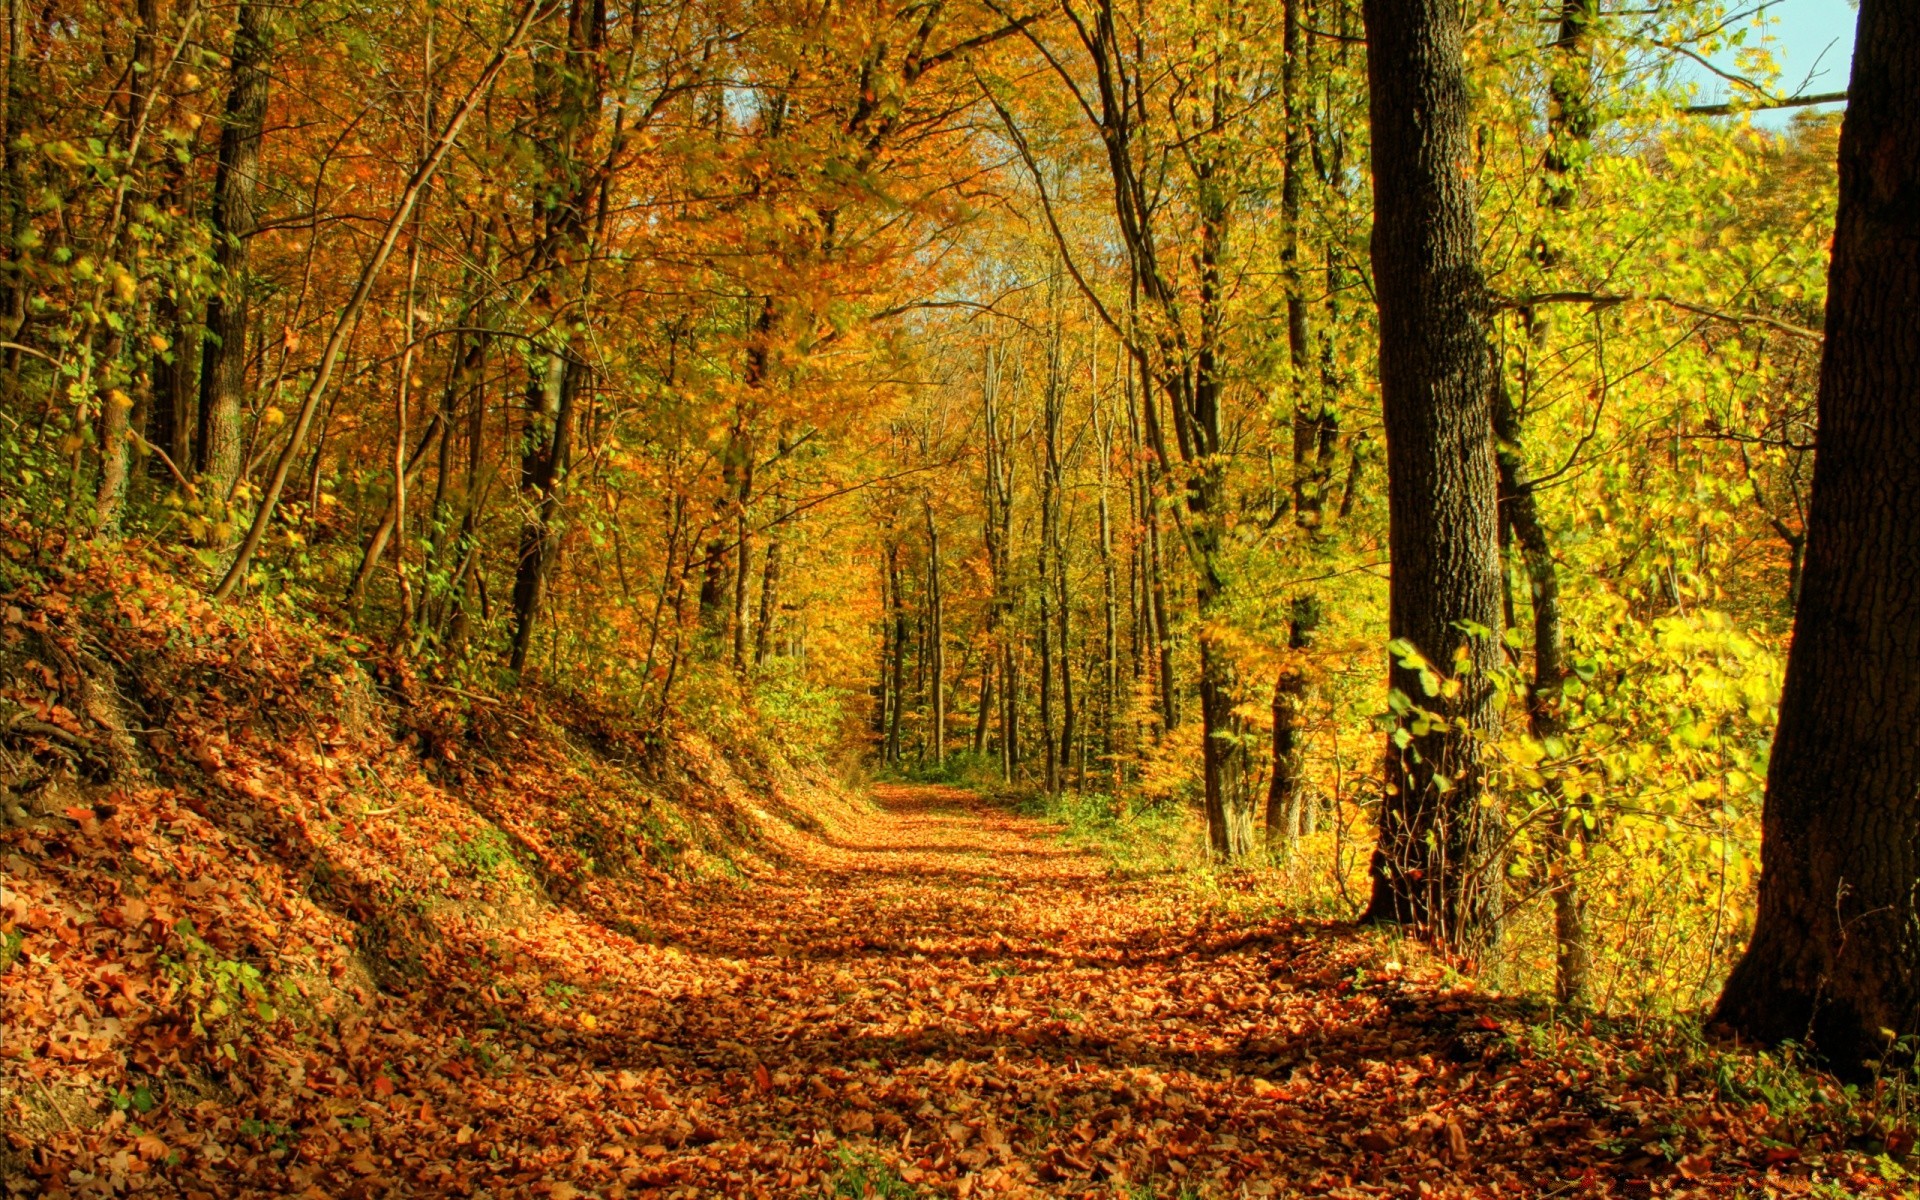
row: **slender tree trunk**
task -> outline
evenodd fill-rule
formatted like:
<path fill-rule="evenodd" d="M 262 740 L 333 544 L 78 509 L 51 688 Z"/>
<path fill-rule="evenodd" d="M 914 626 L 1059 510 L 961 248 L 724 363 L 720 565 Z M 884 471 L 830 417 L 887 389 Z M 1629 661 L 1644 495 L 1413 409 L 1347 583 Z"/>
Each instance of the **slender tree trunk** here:
<path fill-rule="evenodd" d="M 367 589 L 395 531 L 399 504 L 404 502 L 404 491 L 397 489 L 390 493 L 380 522 L 369 537 L 349 588 L 347 603 L 349 612 L 357 614 L 364 606 Z M 445 421 L 437 413 L 422 433 L 412 453 L 405 458 L 401 476 L 408 486 L 416 481 L 422 473 L 429 455 L 444 438 Z"/>
<path fill-rule="evenodd" d="M 1464 948 L 1497 937 L 1501 878 L 1499 819 L 1483 787 L 1478 742 L 1496 719 L 1490 673 L 1500 663 L 1501 591 L 1486 292 L 1480 268 L 1475 192 L 1465 168 L 1472 161 L 1461 11 L 1452 0 L 1366 0 L 1375 208 L 1372 254 L 1379 311 L 1381 385 L 1389 455 L 1391 682 L 1395 724 L 1387 749 L 1387 789 L 1371 871 L 1373 886 L 1367 918 L 1412 925 L 1437 942 Z"/>
<path fill-rule="evenodd" d="M 1039 714 L 1045 789 L 1050 794 L 1059 794 L 1066 744 L 1055 739 L 1054 680 L 1055 675 L 1053 561 L 1059 550 L 1059 469 L 1058 442 L 1062 403 L 1060 371 L 1060 332 L 1056 323 L 1048 349 L 1047 380 L 1043 400 L 1040 478 L 1040 540 L 1036 572 L 1039 591 L 1036 644 L 1039 656 Z"/>
<path fill-rule="evenodd" d="M 1003 638 L 1001 645 L 1001 754 L 1003 779 L 1008 785 L 1013 783 L 1020 763 L 1018 690 L 1019 684 L 1018 661 L 1010 640 Z"/>
<path fill-rule="evenodd" d="M 1276 682 L 1272 705 L 1272 766 L 1265 812 L 1265 836 L 1268 853 L 1281 862 L 1289 858 L 1299 837 L 1308 831 L 1309 824 L 1301 736 L 1308 685 L 1304 656 L 1322 619 L 1319 604 L 1311 595 L 1294 598 L 1289 626 L 1289 656 Z"/>
<path fill-rule="evenodd" d="M 1118 653 L 1118 593 L 1110 507 L 1112 440 L 1111 423 L 1106 423 L 1098 431 L 1101 457 L 1098 499 L 1099 547 L 1102 576 L 1102 670 L 1101 737 L 1102 753 L 1112 774 L 1112 787 L 1117 792 L 1120 786 L 1117 729 L 1121 707 Z M 1096 391 L 1095 404 L 1101 403 Z"/>
<path fill-rule="evenodd" d="M 974 757 L 978 758 L 984 755 L 986 750 L 994 696 L 994 671 L 992 650 L 990 643 L 987 652 L 982 655 L 981 678 L 978 689 L 974 729 L 971 746 Z"/>
<path fill-rule="evenodd" d="M 887 552 L 887 561 L 892 623 L 892 651 L 889 686 L 892 702 L 887 731 L 887 762 L 898 762 L 901 758 L 905 671 L 909 623 L 903 589 L 898 544 L 889 544 Z"/>
<path fill-rule="evenodd" d="M 1895 1038 L 1920 1033 L 1920 746 L 1920 518 L 1920 271 L 1920 39 L 1920 7 L 1891 0 L 1863 0 L 1839 153 L 1839 205 L 1832 251 L 1805 565 L 1764 805 L 1761 879 L 1755 930 L 1720 999 L 1717 1017 L 1735 1030 L 1762 1041 L 1801 1040 L 1850 1077 L 1864 1077 Z"/>
<path fill-rule="evenodd" d="M 579 308 L 572 325 L 583 324 L 591 306 L 591 275 L 572 276 L 567 267 L 569 258 L 590 246 L 593 209 L 602 194 L 594 165 L 606 86 L 606 0 L 575 0 L 568 6 L 564 53 L 556 64 L 535 59 L 535 83 L 543 115 L 540 146 L 547 182 L 554 192 L 544 211 L 541 237 L 531 256 L 540 276 L 554 271 L 563 277 L 541 281 L 550 296 L 575 289 Z M 513 671 L 522 671 L 562 544 L 562 489 L 570 467 L 579 399 L 589 384 L 589 370 L 570 334 L 564 347 L 549 348 L 542 378 L 529 382 L 529 425 L 523 438 L 520 484 L 528 514 L 521 531 L 514 591 L 514 623 L 508 658 Z"/>
<path fill-rule="evenodd" d="M 754 662 L 756 666 L 764 664 L 773 651 L 772 632 L 777 621 L 782 567 L 783 541 L 777 525 L 769 532 L 763 566 L 758 620 L 755 631 Z M 782 501 L 777 491 L 773 500 L 777 507 Z"/>
<path fill-rule="evenodd" d="M 744 677 L 747 667 L 747 648 L 749 640 L 748 619 L 748 600 L 752 558 L 750 521 L 744 494 L 737 506 L 735 516 L 735 565 L 733 595 L 732 632 L 732 666 L 736 676 Z M 750 491 L 750 482 L 742 491 Z"/>
<path fill-rule="evenodd" d="M 1526 698 L 1530 733 L 1543 744 L 1560 737 L 1566 729 L 1559 704 L 1566 674 L 1558 569 L 1521 449 L 1522 421 L 1506 383 L 1503 353 L 1494 352 L 1493 418 L 1503 525 L 1520 549 L 1528 579 L 1533 631 L 1533 675 Z M 1564 0 L 1549 85 L 1549 135 L 1542 200 L 1549 210 L 1570 211 L 1578 197 L 1574 171 L 1592 135 L 1593 121 L 1589 92 L 1588 28 L 1593 0 Z M 1586 1003 L 1589 956 L 1585 900 L 1576 871 L 1573 848 L 1587 839 L 1587 824 L 1580 811 L 1569 805 L 1557 779 L 1548 781 L 1547 800 L 1552 809 L 1544 836 L 1548 892 L 1553 904 L 1556 952 L 1556 997 L 1561 1004 L 1574 1008 Z M 1536 241 L 1536 254 L 1545 267 L 1558 255 L 1544 236 Z M 1511 593 L 1504 593 L 1506 619 L 1512 620 Z"/>
<path fill-rule="evenodd" d="M 241 465 L 243 404 L 250 319 L 249 244 L 256 225 L 255 202 L 259 184 L 259 156 L 271 80 L 269 61 L 274 49 L 276 4 L 261 0 L 242 0 L 231 52 L 230 82 L 222 125 L 212 211 L 217 289 L 207 300 L 194 464 L 215 499 L 227 500 L 238 481 Z"/>
<path fill-rule="evenodd" d="M 931 503 L 926 506 L 928 549 L 928 616 L 929 628 L 927 661 L 929 670 L 931 722 L 929 743 L 932 761 L 937 764 L 944 762 L 946 735 L 946 708 L 944 626 L 944 598 L 942 588 L 940 538 Z"/>
<path fill-rule="evenodd" d="M 155 329 L 169 341 L 169 350 L 156 354 L 151 365 L 152 395 L 143 436 L 152 445 L 162 451 L 184 472 L 193 468 L 192 449 L 193 418 L 199 356 L 197 342 L 198 332 L 191 308 L 172 287 L 163 287 L 155 303 Z M 149 469 L 154 478 L 171 481 L 171 473 L 157 455 L 150 460 Z"/>
<path fill-rule="evenodd" d="M 1155 650 L 1156 676 L 1162 734 L 1169 734 L 1180 723 L 1174 666 L 1174 647 L 1172 638 L 1158 515 L 1153 503 L 1151 486 L 1149 482 L 1146 512 L 1148 598 L 1147 613 Z"/>
<path fill-rule="evenodd" d="M 585 382 L 586 366 L 565 353 L 549 353 L 539 388 L 538 408 L 529 415 L 529 428 L 524 435 L 520 485 L 531 511 L 521 530 L 513 598 L 514 622 L 509 651 L 509 666 L 514 672 L 524 671 L 536 626 L 560 547 L 562 532 L 560 522 L 561 484 L 570 468 L 578 394 Z"/>
<path fill-rule="evenodd" d="M 128 482 L 130 415 L 135 401 L 119 387 L 106 387 L 103 392 L 99 425 L 99 437 L 101 449 L 101 475 L 98 483 L 92 532 L 95 538 L 112 538 L 118 535 L 120 511 L 125 498 Z M 107 342 L 103 355 L 110 366 L 124 353 L 124 339 L 116 333 Z"/>
<path fill-rule="evenodd" d="M 881 590 L 880 601 L 881 623 L 877 682 L 874 689 L 876 702 L 873 719 L 873 733 L 880 750 L 882 763 L 891 763 L 888 740 L 889 716 L 892 710 L 891 683 L 891 670 L 893 659 L 893 623 L 891 617 L 892 572 L 889 564 L 883 564 L 879 577 Z"/>

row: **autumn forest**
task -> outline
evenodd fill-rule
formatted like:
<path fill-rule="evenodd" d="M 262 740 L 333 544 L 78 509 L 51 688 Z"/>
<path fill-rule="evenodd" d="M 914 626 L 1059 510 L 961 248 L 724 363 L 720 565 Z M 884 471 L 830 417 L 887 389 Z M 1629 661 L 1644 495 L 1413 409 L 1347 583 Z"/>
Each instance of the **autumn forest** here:
<path fill-rule="evenodd" d="M 680 0 L 0 0 L 0 1177 L 11 1195 L 351 1196 L 1897 1196 L 1920 1174 L 1920 12 L 1864 0 L 1845 91 L 1787 75 L 1767 8 L 1701 0 Z"/>

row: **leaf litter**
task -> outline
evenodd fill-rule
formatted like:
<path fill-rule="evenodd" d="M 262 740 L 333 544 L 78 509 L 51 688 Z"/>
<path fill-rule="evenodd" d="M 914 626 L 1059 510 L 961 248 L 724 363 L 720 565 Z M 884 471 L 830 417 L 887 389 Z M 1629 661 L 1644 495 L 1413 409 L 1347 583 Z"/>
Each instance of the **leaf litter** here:
<path fill-rule="evenodd" d="M 0 1044 L 10 1194 L 241 1196 L 1358 1196 L 1902 1194 L 1894 1135 L 1869 1145 L 1830 1086 L 1770 1087 L 1752 1058 L 1688 1058 L 1655 1028 L 1576 1029 L 1475 990 L 1408 947 L 1348 926 L 1204 910 L 1177 877 L 1123 878 L 1042 823 L 960 790 L 886 785 L 851 803 L 822 778 L 750 766 L 689 734 L 672 746 L 680 801 L 769 815 L 729 871 L 689 868 L 714 841 L 660 831 L 664 799 L 634 793 L 632 776 L 582 762 L 582 743 L 610 761 L 625 753 L 603 714 L 568 712 L 564 731 L 530 701 L 458 704 L 390 662 L 359 692 L 335 649 L 269 620 L 241 620 L 122 563 L 116 576 L 9 599 L 10 647 L 123 662 L 158 770 L 138 779 L 71 791 L 81 802 L 0 835 L 6 1018 Z M 39 708 L 75 737 L 99 732 L 56 695 L 58 664 L 30 674 Z M 86 611 L 76 595 L 119 595 L 112 611 Z"/>

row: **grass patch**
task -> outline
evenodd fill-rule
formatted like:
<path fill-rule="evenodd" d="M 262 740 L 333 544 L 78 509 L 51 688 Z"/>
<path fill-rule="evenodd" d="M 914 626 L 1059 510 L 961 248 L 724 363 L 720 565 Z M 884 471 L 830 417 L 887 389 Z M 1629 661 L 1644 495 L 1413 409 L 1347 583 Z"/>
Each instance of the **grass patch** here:
<path fill-rule="evenodd" d="M 920 1191 L 900 1178 L 898 1174 L 874 1153 L 842 1146 L 836 1150 L 837 1169 L 829 1181 L 829 1196 L 854 1200 L 877 1197 L 881 1200 L 914 1200 L 921 1195 Z"/>
<path fill-rule="evenodd" d="M 1064 792 L 1057 795 L 1031 794 L 1018 801 L 1018 811 L 1062 825 L 1062 836 L 1100 851 L 1115 875 L 1132 876 L 1156 874 L 1200 864 L 1195 856 L 1195 824 L 1188 809 L 1177 801 L 1145 802 L 1121 799 L 1100 792 Z"/>

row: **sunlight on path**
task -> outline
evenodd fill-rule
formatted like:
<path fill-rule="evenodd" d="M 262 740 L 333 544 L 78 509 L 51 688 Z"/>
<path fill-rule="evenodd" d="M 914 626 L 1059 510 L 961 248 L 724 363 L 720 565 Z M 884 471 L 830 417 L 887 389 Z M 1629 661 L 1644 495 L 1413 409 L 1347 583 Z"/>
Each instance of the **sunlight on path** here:
<path fill-rule="evenodd" d="M 875 814 L 750 888 L 693 896 L 653 920 L 675 969 L 656 988 L 594 995 L 600 1037 L 583 1046 L 606 1090 L 608 1148 L 576 1155 L 608 1195 L 1035 1195 L 1536 1194 L 1581 1177 L 1594 1114 L 1573 1108 L 1582 1093 L 1518 1070 L 1493 1021 L 1429 982 L 1405 981 L 1371 941 L 1281 921 L 1212 926 L 1179 916 L 1184 892 L 1175 881 L 1115 881 L 1099 859 L 1057 840 L 1048 828 L 955 790 L 878 787 Z"/>

